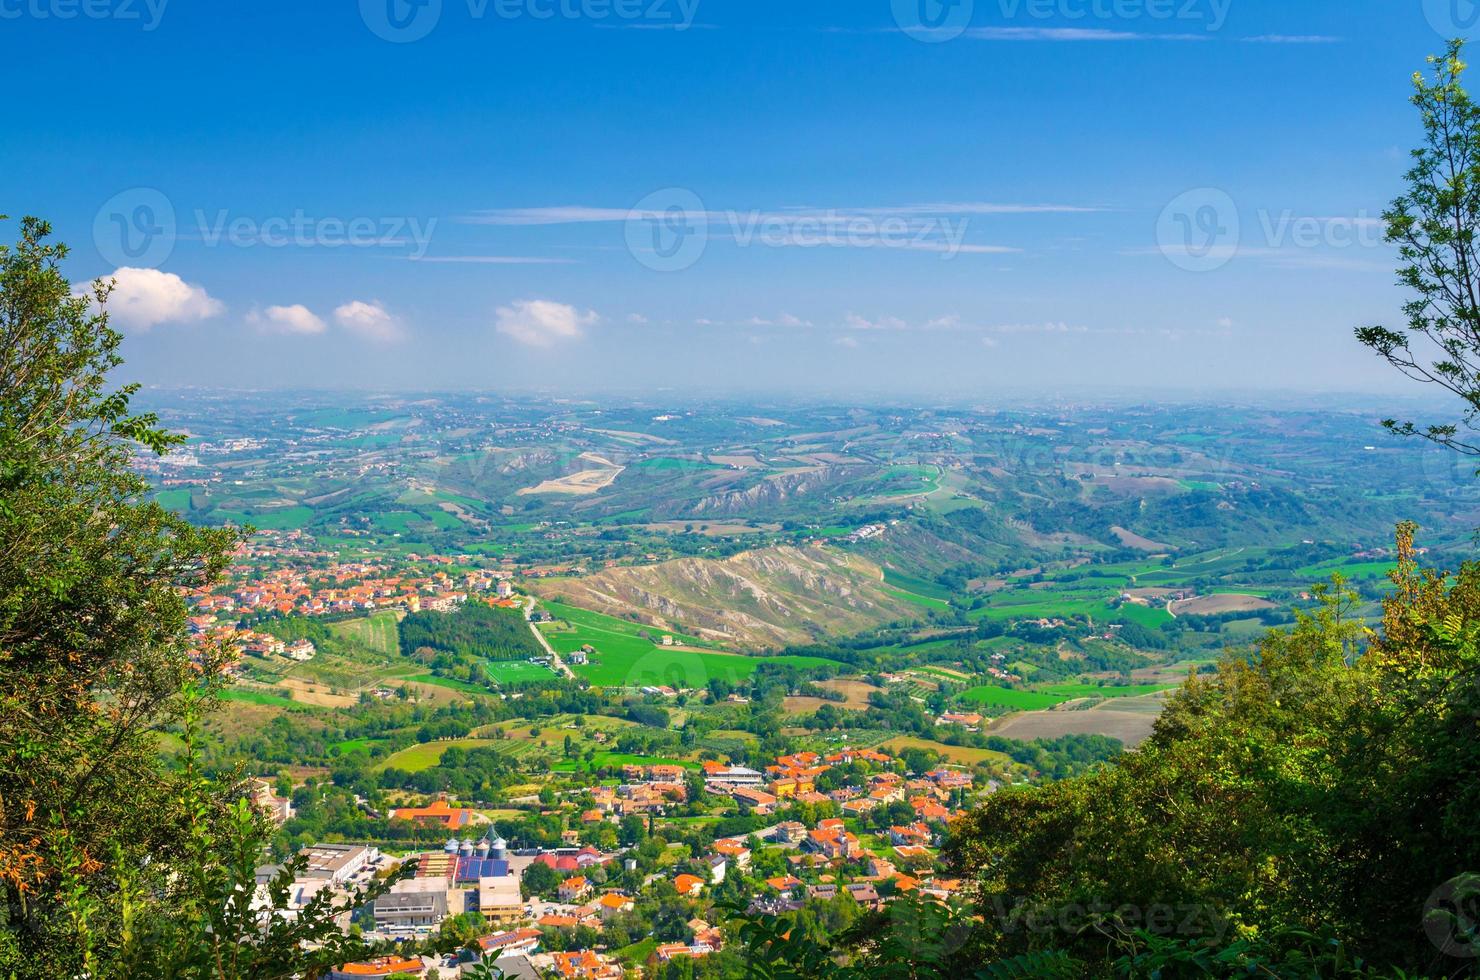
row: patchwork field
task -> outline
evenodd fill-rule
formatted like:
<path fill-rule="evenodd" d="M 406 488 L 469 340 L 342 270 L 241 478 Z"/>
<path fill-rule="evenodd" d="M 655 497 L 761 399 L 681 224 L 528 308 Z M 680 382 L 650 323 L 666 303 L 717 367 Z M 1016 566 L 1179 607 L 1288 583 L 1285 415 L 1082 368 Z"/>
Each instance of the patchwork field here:
<path fill-rule="evenodd" d="M 953 746 L 931 740 L 910 736 L 899 736 L 880 743 L 879 748 L 895 754 L 909 748 L 926 749 L 934 751 L 953 762 L 965 765 L 975 765 L 982 762 L 992 761 L 1010 764 L 1011 760 L 1007 755 L 991 750 L 965 746 Z"/>
<path fill-rule="evenodd" d="M 584 452 L 579 458 L 584 461 L 595 464 L 597 468 L 587 469 L 565 476 L 543 481 L 539 485 L 518 489 L 517 495 L 553 494 L 582 495 L 594 494 L 612 484 L 626 468 L 594 454 Z"/>
<path fill-rule="evenodd" d="M 1217 593 L 1171 602 L 1170 611 L 1176 615 L 1217 615 L 1232 612 L 1250 612 L 1276 608 L 1276 604 L 1257 596 L 1237 593 Z"/>
<path fill-rule="evenodd" d="M 818 686 L 841 693 L 845 696 L 845 701 L 835 704 L 839 707 L 844 707 L 861 710 L 869 706 L 869 695 L 881 689 L 863 679 L 838 677 L 819 682 Z"/>
<path fill-rule="evenodd" d="M 982 705 L 1010 708 L 1016 710 L 1029 710 L 1050 708 L 1070 698 L 1040 692 L 1005 688 L 989 685 L 969 689 L 960 696 L 967 701 Z"/>
<path fill-rule="evenodd" d="M 1131 702 L 1108 701 L 1085 710 L 1071 711 L 1036 710 L 1011 714 L 990 726 L 990 734 L 1026 741 L 1041 738 L 1055 738 L 1070 734 L 1100 734 L 1119 739 L 1128 747 L 1134 747 L 1150 735 L 1160 710 L 1147 711 Z"/>
<path fill-rule="evenodd" d="M 476 738 L 459 739 L 416 744 L 400 750 L 386 757 L 379 768 L 396 768 L 411 772 L 417 772 L 432 768 L 437 765 L 448 748 L 456 746 L 465 749 L 483 746 L 494 746 L 507 744 L 499 740 Z"/>
<path fill-rule="evenodd" d="M 1118 526 L 1111 526 L 1110 530 L 1121 543 L 1127 547 L 1147 551 L 1163 551 L 1174 550 L 1169 546 L 1142 536 L 1128 529 Z"/>
<path fill-rule="evenodd" d="M 664 685 L 677 688 L 700 688 L 716 677 L 733 682 L 747 678 L 764 662 L 783 663 L 801 667 L 831 664 L 822 658 L 801 656 L 750 657 L 709 648 L 662 646 L 640 635 L 646 631 L 656 638 L 665 632 L 552 600 L 544 603 L 551 614 L 560 617 L 561 623 L 540 626 L 550 644 L 563 656 L 574 653 L 589 645 L 595 650 L 588 664 L 572 664 L 572 671 L 599 686 L 651 686 Z M 669 634 L 685 644 L 704 642 L 679 634 Z"/>

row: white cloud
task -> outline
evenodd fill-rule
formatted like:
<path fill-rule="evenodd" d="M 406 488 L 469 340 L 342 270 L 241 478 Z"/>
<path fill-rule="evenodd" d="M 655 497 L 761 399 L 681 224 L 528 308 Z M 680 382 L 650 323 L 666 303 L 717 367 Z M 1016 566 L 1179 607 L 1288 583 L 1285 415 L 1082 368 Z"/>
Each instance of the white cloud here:
<path fill-rule="evenodd" d="M 339 326 L 363 339 L 377 343 L 389 343 L 403 339 L 404 332 L 398 320 L 378 301 L 367 302 L 354 300 L 337 307 L 332 315 Z"/>
<path fill-rule="evenodd" d="M 593 311 L 582 312 L 570 305 L 547 300 L 522 300 L 496 310 L 496 330 L 520 343 L 530 346 L 545 347 L 557 342 L 578 339 L 583 335 L 585 328 L 597 322 L 600 317 Z"/>
<path fill-rule="evenodd" d="M 148 268 L 120 267 L 111 274 L 115 286 L 108 303 L 109 315 L 126 325 L 142 329 L 169 322 L 194 322 L 219 315 L 225 311 L 225 305 L 210 296 L 203 287 L 185 282 L 179 275 Z"/>
<path fill-rule="evenodd" d="M 875 320 L 870 320 L 854 313 L 848 313 L 845 318 L 845 324 L 852 329 L 863 330 L 899 330 L 908 328 L 908 323 L 898 318 L 889 316 L 881 317 Z"/>
<path fill-rule="evenodd" d="M 1095 28 L 1004 27 L 969 28 L 964 35 L 970 38 L 987 41 L 1109 42 L 1148 41 L 1206 42 L 1212 38 L 1204 34 L 1173 33 L 1159 34 Z"/>
<path fill-rule="evenodd" d="M 899 330 L 948 331 L 977 329 L 972 325 L 964 322 L 959 314 L 946 314 L 921 321 L 911 322 L 892 316 L 883 316 L 872 320 L 850 312 L 844 319 L 844 326 L 857 330 Z"/>
<path fill-rule="evenodd" d="M 649 318 L 643 314 L 637 313 L 631 313 L 626 316 L 626 321 L 631 324 L 642 325 L 649 323 Z"/>
<path fill-rule="evenodd" d="M 278 305 L 268 306 L 264 311 L 252 310 L 247 317 L 247 322 L 267 332 L 290 334 L 310 335 L 323 333 L 326 329 L 325 322 L 301 303 L 286 306 Z"/>
<path fill-rule="evenodd" d="M 849 348 L 857 348 L 859 344 L 858 340 L 854 337 L 850 336 L 842 336 L 833 341 L 838 346 Z"/>
<path fill-rule="evenodd" d="M 1221 328 L 1230 328 L 1234 326 L 1234 322 L 1232 318 L 1224 316 L 1226 317 L 1220 317 L 1217 321 L 1217 325 Z"/>

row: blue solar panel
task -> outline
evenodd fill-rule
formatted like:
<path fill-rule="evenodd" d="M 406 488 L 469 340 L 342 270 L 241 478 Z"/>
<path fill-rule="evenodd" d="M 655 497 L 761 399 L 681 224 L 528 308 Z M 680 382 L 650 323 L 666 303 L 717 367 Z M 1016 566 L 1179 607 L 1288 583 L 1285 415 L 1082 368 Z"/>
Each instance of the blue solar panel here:
<path fill-rule="evenodd" d="M 474 882 L 483 877 L 501 877 L 509 875 L 509 864 L 507 860 L 490 858 L 464 857 L 458 859 L 456 875 L 457 882 Z"/>

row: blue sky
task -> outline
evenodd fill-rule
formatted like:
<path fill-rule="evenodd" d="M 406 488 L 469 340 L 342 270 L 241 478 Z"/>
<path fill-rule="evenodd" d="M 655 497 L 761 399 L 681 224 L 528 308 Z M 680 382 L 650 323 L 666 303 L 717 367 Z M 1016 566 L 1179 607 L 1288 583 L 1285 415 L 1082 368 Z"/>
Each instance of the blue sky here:
<path fill-rule="evenodd" d="M 798 394 L 990 395 L 1013 390 L 1396 390 L 1399 382 L 1350 338 L 1353 325 L 1394 321 L 1401 298 L 1376 219 L 1399 185 L 1416 132 L 1408 78 L 1472 12 L 1469 0 L 1306 2 L 1224 0 L 916 0 L 425 0 L 207 2 L 203 0 L 0 0 L 0 71 L 34 88 L 6 104 L 0 212 L 45 215 L 74 250 L 67 271 L 79 281 L 121 270 L 117 311 L 132 375 L 152 383 L 447 388 L 770 390 Z"/>

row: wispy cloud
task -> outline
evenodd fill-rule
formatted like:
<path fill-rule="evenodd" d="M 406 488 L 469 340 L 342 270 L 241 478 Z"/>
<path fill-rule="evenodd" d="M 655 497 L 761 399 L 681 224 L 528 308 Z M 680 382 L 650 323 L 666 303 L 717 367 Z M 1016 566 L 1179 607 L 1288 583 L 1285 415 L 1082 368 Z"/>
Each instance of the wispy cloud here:
<path fill-rule="evenodd" d="M 1346 39 L 1338 36 L 1326 35 L 1298 35 L 1267 34 L 1240 38 L 1239 40 L 1249 43 L 1280 44 L 1327 44 L 1340 43 Z"/>
<path fill-rule="evenodd" d="M 1114 210 L 1105 206 L 1034 202 L 925 202 L 920 204 L 822 208 L 811 206 L 785 206 L 769 209 L 743 210 L 703 210 L 683 209 L 682 218 L 691 223 L 728 224 L 762 221 L 796 222 L 807 221 L 836 225 L 859 219 L 918 218 L 945 216 L 1062 214 L 1101 213 Z M 665 217 L 665 213 L 631 208 L 616 208 L 581 205 L 479 210 L 457 219 L 470 224 L 513 226 L 532 226 L 656 220 Z"/>
<path fill-rule="evenodd" d="M 962 36 L 981 41 L 1095 42 L 1161 41 L 1168 42 L 1206 42 L 1214 39 L 1210 34 L 1136 32 L 1102 28 L 1018 27 L 984 27 L 967 29 Z"/>
<path fill-rule="evenodd" d="M 458 218 L 463 223 L 507 227 L 529 227 L 652 222 L 656 228 L 683 228 L 685 234 L 701 233 L 707 240 L 729 241 L 740 247 L 759 246 L 775 248 L 882 248 L 935 253 L 950 257 L 962 254 L 994 255 L 1020 252 L 1018 246 L 965 241 L 971 222 L 993 217 L 1096 214 L 1115 210 L 1103 205 L 1028 201 L 934 201 L 896 205 L 829 207 L 794 205 L 744 211 L 705 209 L 691 191 L 675 191 L 673 197 L 692 203 L 663 210 L 648 207 L 620 208 L 573 204 L 569 205 L 479 210 Z"/>
<path fill-rule="evenodd" d="M 564 258 L 555 258 L 524 256 L 480 255 L 463 255 L 459 256 L 412 257 L 411 261 L 430 263 L 451 264 L 527 265 L 548 264 L 575 264 L 576 260 Z"/>

